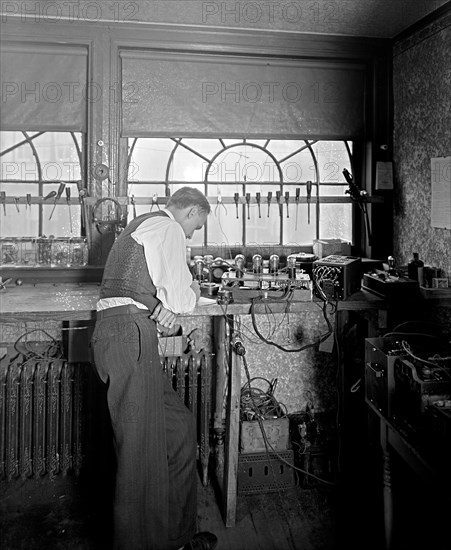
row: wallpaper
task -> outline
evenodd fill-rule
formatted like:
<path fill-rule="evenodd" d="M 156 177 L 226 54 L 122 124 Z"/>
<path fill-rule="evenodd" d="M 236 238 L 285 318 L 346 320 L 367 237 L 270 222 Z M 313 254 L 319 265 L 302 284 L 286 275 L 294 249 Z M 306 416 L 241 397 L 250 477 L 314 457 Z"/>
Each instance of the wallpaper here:
<path fill-rule="evenodd" d="M 451 278 L 451 229 L 431 228 L 431 157 L 451 156 L 451 15 L 449 14 L 395 46 L 393 61 L 394 123 L 394 176 L 395 180 L 394 209 L 394 254 L 398 264 L 406 264 L 415 251 L 426 264 L 440 268 L 442 276 Z"/>

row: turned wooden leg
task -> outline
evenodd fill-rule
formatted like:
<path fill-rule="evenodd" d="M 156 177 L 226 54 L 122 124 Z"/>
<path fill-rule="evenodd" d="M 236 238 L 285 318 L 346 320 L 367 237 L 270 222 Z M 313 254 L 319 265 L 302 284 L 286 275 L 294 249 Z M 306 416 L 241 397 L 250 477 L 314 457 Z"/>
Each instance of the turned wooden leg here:
<path fill-rule="evenodd" d="M 391 550 L 393 541 L 392 542 L 393 530 L 393 496 L 392 491 L 391 468 L 391 454 L 388 448 L 386 440 L 385 426 L 384 425 L 380 428 L 384 433 L 382 438 L 383 456 L 383 494 L 384 516 L 385 542 L 386 550 Z"/>

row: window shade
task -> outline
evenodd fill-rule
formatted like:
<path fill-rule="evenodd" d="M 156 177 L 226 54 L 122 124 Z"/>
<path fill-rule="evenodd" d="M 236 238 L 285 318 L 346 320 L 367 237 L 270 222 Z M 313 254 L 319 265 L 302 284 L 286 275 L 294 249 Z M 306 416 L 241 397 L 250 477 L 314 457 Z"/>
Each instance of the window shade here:
<path fill-rule="evenodd" d="M 291 138 L 295 137 L 351 139 L 362 135 L 364 127 L 365 72 L 362 65 L 337 61 L 288 60 L 216 55 L 123 51 L 121 55 L 122 67 L 122 136 L 127 137 L 165 136 L 206 137 L 272 137 Z"/>
<path fill-rule="evenodd" d="M 50 131 L 84 131 L 86 127 L 86 104 L 89 97 L 93 100 L 100 99 L 99 85 L 87 87 L 87 49 L 77 46 L 46 46 L 39 44 L 20 44 L 2 43 L 1 54 L 1 85 L 2 89 L 1 108 L 1 129 L 13 131 L 39 130 Z"/>

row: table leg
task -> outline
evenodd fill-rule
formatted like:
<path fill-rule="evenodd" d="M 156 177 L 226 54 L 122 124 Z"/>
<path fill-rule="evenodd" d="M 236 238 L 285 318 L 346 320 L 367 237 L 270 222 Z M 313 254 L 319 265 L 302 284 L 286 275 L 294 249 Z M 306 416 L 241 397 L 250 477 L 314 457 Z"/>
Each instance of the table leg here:
<path fill-rule="evenodd" d="M 391 455 L 387 441 L 387 428 L 385 422 L 381 419 L 381 443 L 383 455 L 383 496 L 384 518 L 385 542 L 386 550 L 390 550 L 392 547 L 393 533 L 393 500 L 391 474 Z"/>
<path fill-rule="evenodd" d="M 235 525 L 236 517 L 237 495 L 237 474 L 238 468 L 240 412 L 241 372 L 241 364 L 239 356 L 234 352 L 231 344 L 229 348 L 230 366 L 228 380 L 228 397 L 226 411 L 226 439 L 224 463 L 224 478 L 223 507 L 224 519 L 226 527 L 231 527 Z"/>
<path fill-rule="evenodd" d="M 225 487 L 223 485 L 224 471 L 224 448 L 225 426 L 225 417 L 226 405 L 225 400 L 227 388 L 228 364 L 228 342 L 226 322 L 225 317 L 213 317 L 215 351 L 215 378 L 214 382 L 215 386 L 214 423 L 213 427 L 215 443 L 215 474 L 222 495 Z"/>

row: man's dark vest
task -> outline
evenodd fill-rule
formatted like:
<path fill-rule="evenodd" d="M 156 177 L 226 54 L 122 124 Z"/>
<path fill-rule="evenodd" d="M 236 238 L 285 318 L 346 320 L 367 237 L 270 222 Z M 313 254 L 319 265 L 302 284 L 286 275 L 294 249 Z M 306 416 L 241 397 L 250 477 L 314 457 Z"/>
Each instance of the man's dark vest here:
<path fill-rule="evenodd" d="M 149 274 L 144 251 L 144 247 L 136 242 L 131 235 L 138 227 L 142 223 L 149 218 L 159 216 L 168 216 L 164 211 L 143 214 L 130 222 L 116 240 L 113 245 L 106 262 L 100 292 L 100 298 L 123 297 L 128 297 L 148 307 L 149 311 L 153 311 L 159 302 L 156 296 L 156 289 Z"/>

